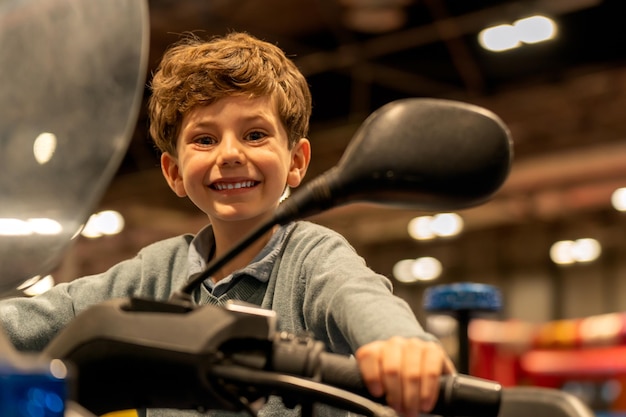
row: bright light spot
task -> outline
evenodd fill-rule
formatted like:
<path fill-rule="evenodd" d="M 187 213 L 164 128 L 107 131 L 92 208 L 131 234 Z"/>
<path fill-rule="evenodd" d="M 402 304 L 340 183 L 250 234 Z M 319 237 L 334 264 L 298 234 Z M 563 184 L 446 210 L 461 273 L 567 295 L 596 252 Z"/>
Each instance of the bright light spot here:
<path fill-rule="evenodd" d="M 112 235 L 120 233 L 124 227 L 124 218 L 119 212 L 112 210 L 107 210 L 91 215 L 81 232 L 82 235 L 88 238 L 96 238 L 105 235 Z"/>
<path fill-rule="evenodd" d="M 601 252 L 601 247 L 598 241 L 594 239 L 588 238 L 583 239 L 579 239 L 574 242 L 573 251 L 573 256 L 576 261 L 581 262 L 590 262 L 596 260 L 599 256 Z"/>
<path fill-rule="evenodd" d="M 442 266 L 440 262 L 436 259 L 432 257 L 423 257 L 415 260 L 412 266 L 411 270 L 414 278 L 419 281 L 430 281 L 435 279 L 439 277 L 442 271 Z"/>
<path fill-rule="evenodd" d="M 32 229 L 28 222 L 20 219 L 10 218 L 0 218 L 0 235 L 5 236 L 24 236 L 32 234 Z"/>
<path fill-rule="evenodd" d="M 96 214 L 91 215 L 81 231 L 81 235 L 88 238 L 97 238 L 102 236 L 102 233 L 99 231 L 96 219 Z"/>
<path fill-rule="evenodd" d="M 408 223 L 408 233 L 413 239 L 420 240 L 428 240 L 437 237 L 448 237 L 458 235 L 461 231 L 463 227 L 463 220 L 458 214 L 452 213 L 441 213 L 434 216 L 422 216 L 414 218 Z"/>
<path fill-rule="evenodd" d="M 412 267 L 415 259 L 405 259 L 397 262 L 394 266 L 392 271 L 393 275 L 399 282 L 408 283 L 415 282 L 412 272 Z"/>
<path fill-rule="evenodd" d="M 57 145 L 57 138 L 53 133 L 45 132 L 39 135 L 35 140 L 33 144 L 33 150 L 34 156 L 38 163 L 42 165 L 50 161 L 56 149 Z"/>
<path fill-rule="evenodd" d="M 556 25 L 554 21 L 544 16 L 533 16 L 515 21 L 514 26 L 517 32 L 520 41 L 528 44 L 532 44 L 552 39 L 556 36 Z"/>
<path fill-rule="evenodd" d="M 61 225 L 58 221 L 52 219 L 44 218 L 32 218 L 27 220 L 27 221 L 30 226 L 32 231 L 37 234 L 44 235 L 56 235 L 61 233 L 63 229 Z"/>
<path fill-rule="evenodd" d="M 481 31 L 478 36 L 479 43 L 485 49 L 496 52 L 500 52 L 519 47 L 523 43 L 532 44 L 553 39 L 556 35 L 557 31 L 557 27 L 554 21 L 544 16 L 533 16 L 518 20 L 513 25 L 503 24 L 487 28 Z"/>
<path fill-rule="evenodd" d="M 431 224 L 431 228 L 437 236 L 445 237 L 454 236 L 459 234 L 463 227 L 463 223 L 462 219 L 458 214 L 454 213 L 442 213 L 434 216 Z"/>
<path fill-rule="evenodd" d="M 552 245 L 550 252 L 550 257 L 556 264 L 565 265 L 576 263 L 585 263 L 594 261 L 601 255 L 601 244 L 595 239 L 586 238 L 574 241 L 570 240 L 560 241 Z"/>
<path fill-rule="evenodd" d="M 12 218 L 0 218 L 0 236 L 25 236 L 34 234 L 45 235 L 55 235 L 61 233 L 63 229 L 60 223 L 56 220 L 45 218 L 33 218 L 24 220 Z"/>
<path fill-rule="evenodd" d="M 616 210 L 621 211 L 626 211 L 626 187 L 624 188 L 620 188 L 614 191 L 611 198 L 612 205 Z"/>
<path fill-rule="evenodd" d="M 432 216 L 421 216 L 412 219 L 408 225 L 408 232 L 410 236 L 414 239 L 419 240 L 427 240 L 436 237 L 430 226 L 432 221 Z"/>
<path fill-rule="evenodd" d="M 68 375 L 68 370 L 66 365 L 62 360 L 56 359 L 52 359 L 50 362 L 50 373 L 56 378 L 61 379 L 65 379 Z"/>
<path fill-rule="evenodd" d="M 559 241 L 552 245 L 550 252 L 550 256 L 553 262 L 564 265 L 574 263 L 573 257 L 571 256 L 573 241 Z"/>
<path fill-rule="evenodd" d="M 433 280 L 439 277 L 442 271 L 441 263 L 437 259 L 430 257 L 421 257 L 423 258 L 399 260 L 393 267 L 393 275 L 399 282 L 408 283 L 413 283 L 419 281 L 428 281 Z"/>
<path fill-rule="evenodd" d="M 483 48 L 491 51 L 498 52 L 509 50 L 517 47 L 521 45 L 516 29 L 511 25 L 499 25 L 485 29 L 479 33 L 479 42 Z"/>
<path fill-rule="evenodd" d="M 106 235 L 112 235 L 120 233 L 124 227 L 124 219 L 122 215 L 118 212 L 113 210 L 107 210 L 99 213 L 97 218 L 101 232 Z"/>
<path fill-rule="evenodd" d="M 47 275 L 28 287 L 23 290 L 24 294 L 28 296 L 34 296 L 42 294 L 50 289 L 54 286 L 54 280 L 51 275 Z"/>

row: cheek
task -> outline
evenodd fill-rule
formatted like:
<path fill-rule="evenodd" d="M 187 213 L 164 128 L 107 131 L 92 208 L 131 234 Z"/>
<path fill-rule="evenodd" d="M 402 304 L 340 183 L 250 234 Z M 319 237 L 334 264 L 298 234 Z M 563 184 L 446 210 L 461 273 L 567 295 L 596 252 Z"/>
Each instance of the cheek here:
<path fill-rule="evenodd" d="M 204 175 L 209 166 L 207 158 L 200 155 L 194 156 L 186 159 L 181 162 L 185 175 L 188 176 L 196 177 L 199 175 Z"/>
<path fill-rule="evenodd" d="M 182 182 L 184 187 L 186 191 L 190 191 L 196 188 L 202 187 L 205 185 L 203 180 L 204 176 L 203 172 L 195 166 L 191 165 L 186 165 L 185 169 L 182 173 Z"/>
<path fill-rule="evenodd" d="M 268 191 L 271 190 L 272 195 L 276 194 L 278 198 L 283 193 L 288 181 L 288 172 L 289 166 L 282 161 L 274 160 L 272 161 L 267 161 L 262 167 L 257 165 L 257 166 L 262 172 L 264 179 L 265 186 L 268 187 Z"/>

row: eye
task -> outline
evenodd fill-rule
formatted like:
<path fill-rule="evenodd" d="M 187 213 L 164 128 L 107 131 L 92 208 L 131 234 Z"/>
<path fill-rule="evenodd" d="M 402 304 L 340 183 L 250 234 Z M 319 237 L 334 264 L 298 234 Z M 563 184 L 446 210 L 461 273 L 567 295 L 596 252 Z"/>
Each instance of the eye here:
<path fill-rule="evenodd" d="M 259 141 L 263 139 L 268 135 L 263 132 L 259 131 L 252 131 L 246 135 L 245 139 L 252 142 Z"/>
<path fill-rule="evenodd" d="M 195 144 L 203 146 L 207 146 L 212 145 L 216 143 L 215 139 L 209 136 L 203 135 L 204 136 L 199 136 L 194 138 L 192 142 Z"/>

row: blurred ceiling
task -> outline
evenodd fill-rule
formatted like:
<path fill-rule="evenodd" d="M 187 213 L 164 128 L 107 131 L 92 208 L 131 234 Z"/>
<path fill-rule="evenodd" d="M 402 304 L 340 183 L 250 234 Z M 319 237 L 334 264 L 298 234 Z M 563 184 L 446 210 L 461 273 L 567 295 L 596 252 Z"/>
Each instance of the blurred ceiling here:
<path fill-rule="evenodd" d="M 525 1 L 391 0 L 150 0 L 151 35 L 150 70 L 154 68 L 165 48 L 189 30 L 205 37 L 233 30 L 244 31 L 277 44 L 291 56 L 309 80 L 314 100 L 312 126 L 313 158 L 309 179 L 334 165 L 360 122 L 371 112 L 389 101 L 407 97 L 437 97 L 466 101 L 486 107 L 498 114 L 511 129 L 515 150 L 515 162 L 510 178 L 489 204 L 462 212 L 468 230 L 485 230 L 517 222 L 558 221 L 585 213 L 605 213 L 609 208 L 611 191 L 626 184 L 626 34 L 623 26 L 626 4 L 623 0 L 547 0 Z M 146 114 L 142 113 L 132 142 L 118 174 L 101 205 L 122 210 L 140 243 L 176 233 L 196 230 L 205 220 L 189 203 L 174 196 L 160 176 L 157 158 L 147 137 Z M 353 241 L 370 244 L 406 239 L 406 222 L 417 213 L 399 210 L 392 217 L 387 210 L 362 206 L 340 208 L 320 217 L 320 221 L 338 229 Z M 478 31 L 488 26 L 508 22 L 537 13 L 551 17 L 559 24 L 557 39 L 501 53 L 484 52 L 477 42 Z"/>

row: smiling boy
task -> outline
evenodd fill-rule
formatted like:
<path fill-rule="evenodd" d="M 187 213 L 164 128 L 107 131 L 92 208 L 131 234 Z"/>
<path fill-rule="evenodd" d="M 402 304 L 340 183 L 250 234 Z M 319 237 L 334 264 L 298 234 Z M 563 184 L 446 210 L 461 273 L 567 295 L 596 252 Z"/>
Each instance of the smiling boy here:
<path fill-rule="evenodd" d="M 162 171 L 170 186 L 179 197 L 187 197 L 209 217 L 216 243 L 214 257 L 219 257 L 249 231 L 272 217 L 286 186 L 297 187 L 305 175 L 310 159 L 310 142 L 304 137 L 291 142 L 276 110 L 276 105 L 271 97 L 265 96 L 252 98 L 239 94 L 222 98 L 212 104 L 195 107 L 182 118 L 180 132 L 174 154 L 165 151 L 161 157 Z M 227 266 L 229 272 L 211 277 L 215 283 L 231 272 L 247 265 L 268 241 L 269 234 L 265 239 L 261 239 Z"/>
<path fill-rule="evenodd" d="M 147 246 L 135 258 L 119 263 L 104 273 L 64 283 L 35 298 L 0 301 L 0 319 L 15 345 L 22 350 L 41 350 L 74 316 L 92 305 L 110 298 L 135 296 L 166 300 L 192 277 L 202 272 L 210 260 L 220 256 L 249 232 L 271 217 L 287 187 L 298 187 L 305 176 L 311 157 L 311 145 L 307 138 L 311 108 L 311 96 L 305 78 L 278 47 L 240 32 L 205 41 L 190 36 L 168 50 L 154 76 L 149 106 L 150 133 L 161 153 L 162 173 L 176 195 L 188 198 L 207 215 L 209 224 L 195 235 L 181 235 Z M 389 279 L 371 270 L 341 234 L 307 221 L 297 221 L 272 229 L 197 288 L 191 296 L 196 304 L 222 304 L 229 300 L 243 300 L 277 312 L 280 330 L 294 333 L 309 332 L 332 352 L 355 355 L 367 387 L 375 396 L 384 396 L 392 407 L 404 415 L 411 417 L 430 410 L 436 400 L 440 374 L 455 371 L 439 343 L 422 329 L 406 302 L 393 295 Z M 287 415 L 291 413 L 272 398 L 259 415 Z M 168 410 L 140 410 L 142 416 L 180 416 L 194 413 Z"/>

